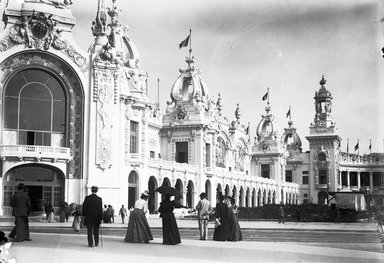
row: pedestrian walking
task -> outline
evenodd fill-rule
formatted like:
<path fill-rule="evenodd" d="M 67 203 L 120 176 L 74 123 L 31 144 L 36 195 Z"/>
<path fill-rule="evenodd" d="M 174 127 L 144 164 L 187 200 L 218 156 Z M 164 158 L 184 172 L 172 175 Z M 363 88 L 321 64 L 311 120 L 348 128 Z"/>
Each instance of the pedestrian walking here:
<path fill-rule="evenodd" d="M 237 207 L 235 198 L 232 197 L 225 200 L 228 207 L 228 219 L 226 232 L 227 236 L 227 241 L 241 241 L 242 239 L 242 234 L 240 226 L 238 220 L 238 205 Z"/>
<path fill-rule="evenodd" d="M 285 218 L 284 214 L 284 210 L 282 205 L 280 205 L 279 208 L 279 214 L 280 216 L 279 223 L 283 223 L 284 225 L 285 221 L 284 216 Z"/>
<path fill-rule="evenodd" d="M 18 190 L 13 196 L 11 201 L 11 205 L 13 208 L 13 215 L 15 216 L 16 232 L 16 239 L 13 241 L 15 242 L 32 241 L 29 237 L 29 230 L 27 224 L 27 217 L 31 207 L 30 199 L 28 195 L 25 191 L 24 184 L 20 183 L 17 188 Z"/>
<path fill-rule="evenodd" d="M 93 239 L 95 246 L 98 246 L 99 242 L 99 230 L 103 215 L 102 202 L 102 198 L 98 197 L 96 194 L 98 190 L 98 186 L 92 186 L 91 189 L 92 194 L 85 197 L 82 207 L 82 214 L 85 218 L 84 220 L 84 224 L 87 228 L 88 246 L 93 248 Z"/>
<path fill-rule="evenodd" d="M 224 196 L 220 193 L 218 197 L 218 202 L 216 205 L 215 214 L 216 212 L 216 219 L 215 228 L 213 236 L 213 240 L 218 241 L 225 241 L 227 237 L 226 231 L 227 227 L 228 217 L 228 207 L 226 203 L 224 203 Z"/>
<path fill-rule="evenodd" d="M 127 215 L 127 211 L 125 207 L 124 206 L 123 204 L 119 211 L 119 215 L 121 216 L 122 224 L 124 224 L 124 220 Z"/>
<path fill-rule="evenodd" d="M 134 209 L 130 215 L 126 234 L 125 238 L 125 242 L 132 243 L 149 243 L 150 240 L 154 240 L 146 217 L 146 213 L 148 210 L 148 202 L 149 194 L 147 190 L 141 194 L 141 198 L 135 201 Z"/>
<path fill-rule="evenodd" d="M 174 245 L 181 243 L 180 235 L 179 232 L 177 224 L 173 211 L 175 207 L 179 207 L 175 202 L 170 200 L 171 195 L 169 194 L 165 194 L 163 200 L 160 204 L 160 208 L 159 206 L 158 212 L 160 212 L 160 216 L 162 219 L 163 244 Z"/>
<path fill-rule="evenodd" d="M 200 235 L 200 240 L 207 240 L 208 238 L 208 227 L 209 217 L 212 210 L 211 203 L 207 199 L 207 194 L 203 192 L 200 195 L 200 199 L 197 205 L 196 206 L 198 223 Z"/>

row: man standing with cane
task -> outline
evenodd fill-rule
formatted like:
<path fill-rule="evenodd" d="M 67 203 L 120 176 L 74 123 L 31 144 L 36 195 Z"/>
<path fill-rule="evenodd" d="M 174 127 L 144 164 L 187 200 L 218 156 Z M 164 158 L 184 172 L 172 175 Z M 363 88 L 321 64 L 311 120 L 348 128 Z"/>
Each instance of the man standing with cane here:
<path fill-rule="evenodd" d="M 93 238 L 96 247 L 99 243 L 99 235 L 100 225 L 102 220 L 103 214 L 102 203 L 102 199 L 96 195 L 98 188 L 97 186 L 92 186 L 91 189 L 92 194 L 85 197 L 82 208 L 82 214 L 85 218 L 84 220 L 84 224 L 87 228 L 88 244 L 89 247 L 93 247 Z"/>
<path fill-rule="evenodd" d="M 200 235 L 200 240 L 207 240 L 208 238 L 208 230 L 209 214 L 211 213 L 212 209 L 211 204 L 207 199 L 207 194 L 203 192 L 203 193 L 200 194 L 200 199 L 201 199 L 198 203 L 196 207 L 197 212 L 198 210 L 198 215 L 197 215 L 199 227 Z"/>

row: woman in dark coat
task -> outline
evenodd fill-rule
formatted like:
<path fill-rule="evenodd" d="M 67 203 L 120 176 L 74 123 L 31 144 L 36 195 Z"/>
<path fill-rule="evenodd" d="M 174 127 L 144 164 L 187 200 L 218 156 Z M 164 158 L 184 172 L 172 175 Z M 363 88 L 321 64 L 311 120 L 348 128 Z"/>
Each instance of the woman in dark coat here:
<path fill-rule="evenodd" d="M 160 204 L 160 208 L 159 206 L 158 212 L 160 212 L 160 217 L 162 218 L 163 238 L 163 244 L 174 245 L 181 243 L 180 237 L 177 224 L 176 221 L 173 211 L 175 207 L 179 207 L 179 205 L 175 204 L 175 202 L 170 200 L 171 195 L 166 194 L 164 199 Z"/>
<path fill-rule="evenodd" d="M 219 198 L 219 201 L 216 205 L 216 210 L 215 208 L 216 216 L 216 224 L 213 236 L 213 240 L 218 241 L 224 241 L 227 239 L 226 228 L 227 230 L 228 212 L 228 208 L 227 204 L 222 201 L 224 201 L 224 197 L 223 195 L 219 195 L 218 200 Z"/>

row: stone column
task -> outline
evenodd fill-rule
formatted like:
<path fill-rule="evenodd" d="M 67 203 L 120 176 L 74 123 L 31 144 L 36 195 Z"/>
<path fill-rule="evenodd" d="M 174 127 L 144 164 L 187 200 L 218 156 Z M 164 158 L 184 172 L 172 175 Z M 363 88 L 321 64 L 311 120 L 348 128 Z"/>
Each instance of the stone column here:
<path fill-rule="evenodd" d="M 350 171 L 347 171 L 347 187 L 350 188 Z"/>
<path fill-rule="evenodd" d="M 370 193 L 374 192 L 373 191 L 373 172 L 371 172 L 373 171 L 369 172 L 370 187 Z"/>
<path fill-rule="evenodd" d="M 361 172 L 359 172 L 361 171 L 357 172 L 357 188 L 359 192 L 361 185 Z"/>

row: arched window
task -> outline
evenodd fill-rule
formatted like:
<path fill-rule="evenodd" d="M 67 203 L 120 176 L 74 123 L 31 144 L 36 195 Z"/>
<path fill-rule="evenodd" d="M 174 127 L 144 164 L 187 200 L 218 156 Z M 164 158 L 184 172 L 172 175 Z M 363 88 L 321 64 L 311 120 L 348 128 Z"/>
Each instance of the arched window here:
<path fill-rule="evenodd" d="M 51 74 L 45 71 L 38 69 L 27 69 L 16 73 L 6 84 L 4 99 L 4 131 L 3 144 L 35 145 L 56 146 L 61 147 L 65 146 L 66 116 L 66 99 L 63 87 L 59 81 Z"/>

